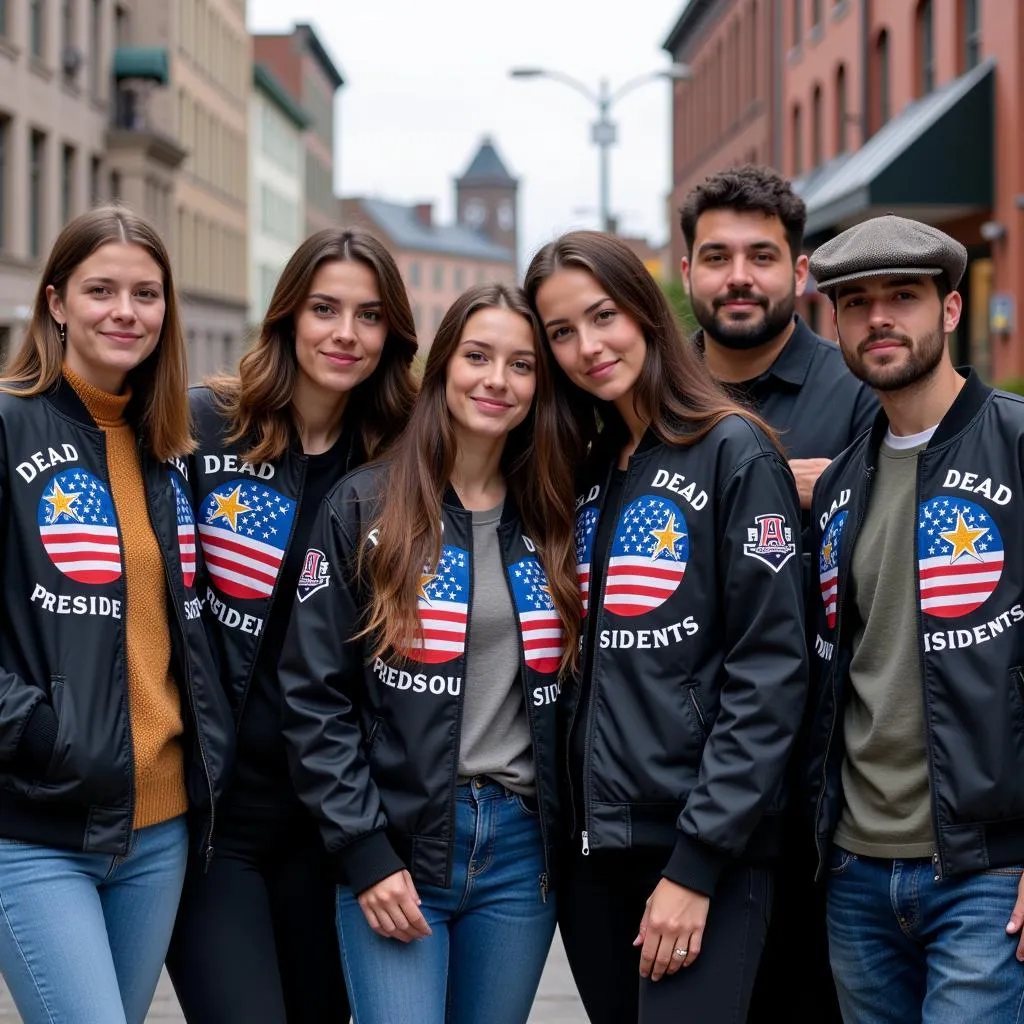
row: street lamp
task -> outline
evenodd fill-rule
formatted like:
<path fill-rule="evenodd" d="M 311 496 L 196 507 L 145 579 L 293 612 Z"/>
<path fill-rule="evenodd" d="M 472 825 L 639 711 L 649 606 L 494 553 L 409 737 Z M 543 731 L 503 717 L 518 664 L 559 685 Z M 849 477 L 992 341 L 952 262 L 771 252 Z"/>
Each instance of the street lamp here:
<path fill-rule="evenodd" d="M 628 93 L 642 84 L 658 79 L 667 79 L 671 81 L 687 81 L 693 76 L 689 65 L 675 63 L 666 68 L 646 73 L 629 80 L 612 93 L 607 79 L 602 78 L 596 93 L 583 82 L 560 71 L 537 67 L 517 67 L 510 70 L 509 76 L 518 79 L 545 78 L 560 82 L 585 96 L 597 109 L 599 118 L 592 124 L 591 140 L 599 148 L 599 205 L 602 231 L 611 231 L 609 188 L 609 164 L 610 150 L 617 140 L 617 126 L 609 117 L 612 106 Z"/>

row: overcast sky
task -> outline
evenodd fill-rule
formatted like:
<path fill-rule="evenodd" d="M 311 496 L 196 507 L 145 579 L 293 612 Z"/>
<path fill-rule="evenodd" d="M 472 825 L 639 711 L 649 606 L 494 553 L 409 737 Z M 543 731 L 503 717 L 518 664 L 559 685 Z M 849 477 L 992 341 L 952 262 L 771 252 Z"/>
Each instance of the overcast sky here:
<path fill-rule="evenodd" d="M 545 66 L 574 76 L 595 89 L 601 76 L 607 76 L 613 89 L 634 76 L 669 65 L 669 56 L 660 47 L 688 0 L 518 0 L 517 4 L 478 0 L 248 0 L 251 31 L 286 31 L 294 21 L 311 21 L 347 81 L 336 97 L 336 191 L 407 201 L 435 201 L 435 214 L 447 221 L 453 216 L 453 178 L 464 171 L 482 136 L 490 133 L 511 173 L 519 178 L 520 248 L 524 259 L 557 233 L 571 227 L 598 227 L 598 153 L 589 136 L 594 110 L 581 95 L 552 80 L 512 81 L 506 71 L 516 65 Z M 667 236 L 666 198 L 670 185 L 670 83 L 659 80 L 633 91 L 612 109 L 620 134 L 611 159 L 611 205 L 624 233 L 646 235 L 659 245 Z"/>

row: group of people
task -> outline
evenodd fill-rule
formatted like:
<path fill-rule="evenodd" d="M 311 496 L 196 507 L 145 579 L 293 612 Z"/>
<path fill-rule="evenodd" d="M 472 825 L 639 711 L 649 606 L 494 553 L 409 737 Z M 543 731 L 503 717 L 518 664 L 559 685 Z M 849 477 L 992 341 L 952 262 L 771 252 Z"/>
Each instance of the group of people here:
<path fill-rule="evenodd" d="M 1024 493 L 1024 404 L 952 365 L 947 342 L 960 320 L 966 249 L 937 228 L 890 215 L 860 223 L 804 256 L 804 203 L 775 172 L 751 165 L 715 175 L 691 192 L 681 212 L 684 281 L 701 331 L 685 338 L 658 283 L 617 237 L 583 230 L 562 235 L 532 257 L 522 289 L 481 283 L 458 298 L 439 325 L 420 371 L 413 314 L 394 258 L 371 234 L 338 228 L 310 236 L 287 262 L 256 340 L 236 371 L 189 389 L 179 307 L 166 247 L 154 229 L 124 207 L 102 207 L 69 222 L 44 267 L 26 339 L 0 386 L 0 971 L 26 1024 L 142 1024 L 165 961 L 188 1024 L 525 1024 L 557 926 L 588 1017 L 596 1024 L 823 1022 L 891 1024 L 1024 1021 L 1024 642 L 1024 559 L 1016 559 L 1015 497 Z M 819 337 L 794 312 L 810 276 L 831 301 L 838 344 Z"/>

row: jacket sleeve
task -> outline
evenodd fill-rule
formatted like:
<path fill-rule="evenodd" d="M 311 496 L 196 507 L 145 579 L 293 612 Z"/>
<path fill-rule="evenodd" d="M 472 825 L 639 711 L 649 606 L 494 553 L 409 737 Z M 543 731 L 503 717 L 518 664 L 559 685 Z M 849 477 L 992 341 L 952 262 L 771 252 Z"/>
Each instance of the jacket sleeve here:
<path fill-rule="evenodd" d="M 695 891 L 712 895 L 722 869 L 742 853 L 770 804 L 777 798 L 800 723 L 806 695 L 808 665 L 805 640 L 800 542 L 801 512 L 792 476 L 779 458 L 763 453 L 742 464 L 725 483 L 717 499 L 717 534 L 719 573 L 720 636 L 724 652 L 719 711 L 704 748 L 698 777 L 677 822 L 677 842 L 663 875 Z M 789 556 L 756 551 L 762 522 L 778 525 L 777 516 L 784 517 L 785 543 L 794 545 Z"/>
<path fill-rule="evenodd" d="M 310 549 L 322 552 L 327 561 L 328 585 L 295 602 L 279 666 L 284 734 L 294 783 L 299 796 L 318 822 L 325 845 L 339 878 L 359 893 L 405 866 L 385 834 L 386 818 L 365 757 L 357 703 L 363 684 L 364 644 L 352 638 L 360 618 L 353 568 L 355 547 L 329 496 L 320 507 L 310 538 Z"/>
<path fill-rule="evenodd" d="M 15 764 L 35 775 L 42 775 L 48 765 L 56 741 L 58 721 L 54 710 L 42 688 L 30 683 L 20 676 L 0 666 L 0 763 Z M 8 479 L 7 466 L 0 455 L 0 522 L 7 517 L 5 487 Z"/>

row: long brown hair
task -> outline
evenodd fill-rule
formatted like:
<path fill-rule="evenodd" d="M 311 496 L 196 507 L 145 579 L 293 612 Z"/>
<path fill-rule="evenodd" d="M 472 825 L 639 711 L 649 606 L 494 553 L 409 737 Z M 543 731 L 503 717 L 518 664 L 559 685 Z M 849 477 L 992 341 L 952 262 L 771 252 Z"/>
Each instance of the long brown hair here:
<path fill-rule="evenodd" d="M 99 207 L 74 218 L 61 231 L 51 249 L 35 297 L 31 320 L 23 343 L 0 382 L 0 391 L 30 397 L 52 390 L 61 378 L 66 349 L 48 304 L 47 289 L 52 286 L 63 302 L 66 298 L 67 283 L 79 265 L 106 243 L 126 243 L 141 246 L 153 259 L 161 270 L 165 304 L 165 312 L 159 340 L 154 352 L 127 374 L 126 381 L 133 394 L 125 415 L 140 428 L 144 445 L 155 458 L 164 460 L 189 453 L 194 448 L 187 397 L 187 358 L 178 302 L 168 252 L 159 234 L 149 223 L 129 209 L 118 204 Z"/>
<path fill-rule="evenodd" d="M 526 273 L 524 288 L 533 310 L 537 310 L 536 296 L 542 284 L 558 270 L 573 268 L 589 272 L 607 293 L 608 297 L 638 325 L 646 341 L 646 357 L 633 391 L 634 409 L 663 443 L 675 445 L 695 444 L 729 414 L 743 415 L 758 426 L 778 446 L 776 435 L 761 419 L 729 398 L 715 381 L 694 346 L 683 335 L 665 295 L 637 255 L 616 236 L 593 231 L 573 231 L 544 246 L 534 257 Z M 583 456 L 605 428 L 608 440 L 613 443 L 625 440 L 625 424 L 613 404 L 601 401 L 571 383 L 560 368 L 555 369 L 565 400 L 564 408 L 569 420 L 566 426 L 577 459 Z M 542 330 L 546 349 L 551 349 L 546 333 Z"/>
<path fill-rule="evenodd" d="M 525 530 L 538 549 L 563 632 L 562 670 L 575 665 L 582 609 L 576 574 L 571 468 L 564 445 L 559 444 L 555 394 L 550 362 L 539 343 L 538 324 L 521 290 L 499 284 L 477 285 L 458 298 L 442 319 L 425 365 L 420 393 L 407 428 L 386 459 L 387 468 L 379 512 L 371 528 L 376 530 L 376 543 L 362 549 L 359 566 L 372 598 L 363 635 L 373 636 L 376 656 L 391 648 L 399 652 L 410 649 L 419 629 L 417 592 L 423 567 L 436 565 L 441 553 L 441 505 L 458 453 L 446 395 L 447 370 L 471 316 L 482 309 L 504 308 L 522 316 L 534 334 L 537 349 L 535 397 L 527 417 L 508 435 L 502 456 L 501 469 Z"/>
<path fill-rule="evenodd" d="M 251 446 L 242 456 L 251 463 L 276 460 L 287 450 L 295 433 L 295 414 L 291 404 L 298 372 L 295 344 L 295 328 L 298 311 L 308 296 L 314 276 L 321 265 L 329 261 L 359 261 L 375 275 L 388 332 L 378 366 L 369 377 L 353 389 L 346 408 L 347 415 L 353 415 L 367 458 L 379 455 L 399 434 L 417 391 L 411 368 L 417 349 L 415 326 L 405 286 L 393 257 L 378 239 L 362 230 L 324 229 L 307 238 L 291 256 L 277 283 L 255 344 L 241 359 L 237 376 L 219 376 L 207 379 L 230 423 L 228 441 L 246 440 Z"/>

